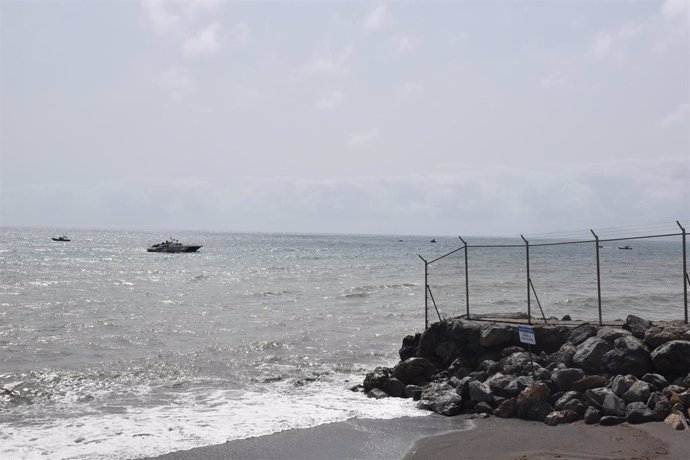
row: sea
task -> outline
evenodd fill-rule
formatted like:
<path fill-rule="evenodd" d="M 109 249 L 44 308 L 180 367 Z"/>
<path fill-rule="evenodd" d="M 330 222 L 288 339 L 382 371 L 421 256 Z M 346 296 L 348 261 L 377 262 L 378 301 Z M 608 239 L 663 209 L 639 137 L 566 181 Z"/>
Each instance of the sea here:
<path fill-rule="evenodd" d="M 0 459 L 133 459 L 355 418 L 383 419 L 427 415 L 410 400 L 393 398 L 375 400 L 352 390 L 376 366 L 394 366 L 403 336 L 421 332 L 427 322 L 472 312 L 525 311 L 527 305 L 525 247 L 469 248 L 467 272 L 464 249 L 427 265 L 429 288 L 425 296 L 425 264 L 463 245 L 457 237 L 385 235 L 325 235 L 201 232 L 160 232 L 0 228 Z M 614 319 L 633 313 L 652 319 L 683 319 L 682 256 L 680 238 L 633 240 L 633 250 L 618 250 L 625 241 L 603 245 L 600 251 L 604 317 Z M 530 247 L 534 293 L 540 298 L 531 297 L 532 315 L 548 318 L 570 314 L 576 319 L 598 318 L 595 247 L 588 245 Z M 148 253 L 145 248 L 172 236 L 184 243 L 204 245 L 196 254 Z M 475 239 L 475 243 L 520 243 L 520 239 Z M 67 233 L 71 242 L 54 242 L 51 238 Z"/>

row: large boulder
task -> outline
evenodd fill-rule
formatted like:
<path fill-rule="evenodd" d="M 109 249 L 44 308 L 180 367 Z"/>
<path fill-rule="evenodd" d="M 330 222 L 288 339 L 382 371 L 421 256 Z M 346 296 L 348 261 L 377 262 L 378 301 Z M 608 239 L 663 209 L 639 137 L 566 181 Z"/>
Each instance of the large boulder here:
<path fill-rule="evenodd" d="M 462 397 L 452 390 L 427 392 L 426 389 L 422 395 L 422 399 L 418 402 L 418 407 L 422 409 L 426 409 L 445 416 L 452 416 L 460 414 L 462 410 Z"/>
<path fill-rule="evenodd" d="M 480 402 L 485 402 L 491 404 L 494 402 L 494 397 L 489 386 L 487 384 L 474 380 L 469 382 L 468 389 L 469 397 L 471 401 Z"/>
<path fill-rule="evenodd" d="M 598 328 L 587 323 L 584 323 L 570 330 L 567 340 L 571 343 L 577 346 L 579 345 L 589 338 L 597 335 Z"/>
<path fill-rule="evenodd" d="M 484 350 L 479 343 L 481 325 L 473 321 L 454 319 L 431 324 L 429 328 L 422 333 L 417 350 L 417 356 L 426 358 L 444 368 L 451 364 L 456 359 L 462 357 L 467 365 L 472 365 Z"/>
<path fill-rule="evenodd" d="M 611 390 L 618 396 L 621 397 L 624 393 L 630 389 L 630 388 L 637 380 L 634 376 L 628 375 L 617 375 L 612 379 L 610 386 Z"/>
<path fill-rule="evenodd" d="M 651 390 L 650 385 L 646 382 L 640 380 L 633 383 L 631 387 L 622 395 L 622 398 L 627 405 L 633 402 L 642 402 L 646 403 L 651 395 Z"/>
<path fill-rule="evenodd" d="M 641 340 L 632 336 L 621 336 L 614 341 L 614 348 L 603 355 L 601 359 L 601 367 L 603 371 L 612 374 L 629 374 L 641 377 L 650 371 L 652 363 L 648 349 Z"/>
<path fill-rule="evenodd" d="M 644 341 L 652 350 L 668 342 L 678 340 L 690 340 L 690 326 L 687 325 L 681 322 L 675 322 L 661 326 L 652 326 L 645 332 Z"/>
<path fill-rule="evenodd" d="M 539 365 L 536 361 L 536 356 L 530 355 L 530 353 L 522 351 L 514 353 L 504 358 L 500 361 L 501 367 L 504 374 L 523 375 L 531 374 L 532 368 L 531 362 L 532 364 L 533 362 L 536 370 Z"/>
<path fill-rule="evenodd" d="M 566 409 L 569 404 L 574 400 L 580 401 L 584 401 L 585 397 L 583 393 L 572 391 L 567 391 L 555 402 L 554 407 L 557 410 L 562 410 Z"/>
<path fill-rule="evenodd" d="M 403 361 L 407 360 L 409 358 L 416 356 L 419 344 L 421 337 L 421 333 L 417 333 L 413 336 L 408 334 L 403 340 L 402 346 L 399 351 L 400 360 Z"/>
<path fill-rule="evenodd" d="M 386 392 L 389 396 L 396 397 L 401 397 L 399 398 L 405 397 L 405 390 L 406 386 L 403 382 L 396 378 L 389 378 L 383 385 L 380 389 Z"/>
<path fill-rule="evenodd" d="M 623 328 L 630 331 L 635 338 L 643 339 L 647 330 L 652 326 L 651 321 L 646 320 L 640 317 L 633 315 L 628 315 L 625 323 L 623 326 Z"/>
<path fill-rule="evenodd" d="M 680 374 L 690 372 L 690 340 L 673 340 L 663 344 L 657 348 L 651 353 L 651 357 L 654 367 L 661 372 L 667 372 Z"/>
<path fill-rule="evenodd" d="M 436 370 L 435 366 L 428 359 L 420 357 L 413 357 L 397 364 L 392 370 L 391 375 L 406 384 L 412 384 L 419 385 L 428 382 Z"/>
<path fill-rule="evenodd" d="M 548 414 L 553 410 L 549 403 L 549 398 L 551 393 L 549 387 L 545 383 L 537 382 L 524 389 L 517 397 L 517 417 L 528 420 L 543 421 Z"/>
<path fill-rule="evenodd" d="M 609 415 L 613 416 L 622 417 L 626 416 L 626 405 L 624 401 L 612 392 L 605 395 L 602 405 L 601 409 L 604 415 Z"/>
<path fill-rule="evenodd" d="M 380 367 L 376 367 L 372 372 L 367 373 L 363 382 L 363 386 L 364 392 L 369 392 L 371 389 L 376 388 L 382 389 L 387 380 L 390 378 L 391 372 L 390 368 Z"/>
<path fill-rule="evenodd" d="M 567 366 L 571 366 L 572 362 L 574 356 L 577 351 L 577 347 L 573 344 L 569 342 L 565 342 L 559 349 L 550 356 L 550 361 L 557 363 L 561 363 Z"/>
<path fill-rule="evenodd" d="M 572 389 L 576 381 L 577 381 L 585 377 L 584 371 L 578 368 L 567 368 L 563 369 L 554 370 L 551 375 L 551 379 L 560 391 L 567 391 Z"/>
<path fill-rule="evenodd" d="M 599 329 L 596 336 L 602 339 L 613 343 L 617 339 L 623 336 L 628 336 L 632 335 L 630 331 L 623 329 L 606 326 Z"/>
<path fill-rule="evenodd" d="M 533 383 L 532 377 L 527 376 L 521 376 L 517 377 L 512 375 L 506 375 L 499 373 L 497 373 L 487 379 L 484 383 L 488 385 L 493 393 L 497 396 L 508 398 L 516 397 L 519 393 Z"/>
<path fill-rule="evenodd" d="M 577 381 L 573 385 L 573 390 L 583 392 L 589 389 L 597 388 L 606 386 L 607 382 L 608 382 L 607 378 L 601 375 L 593 374 L 595 375 L 588 375 Z"/>
<path fill-rule="evenodd" d="M 650 384 L 655 391 L 661 391 L 670 384 L 665 377 L 659 374 L 652 373 L 648 373 L 642 376 L 642 380 Z"/>
<path fill-rule="evenodd" d="M 504 400 L 500 402 L 494 411 L 494 415 L 501 418 L 514 418 L 517 414 L 517 402 L 516 398 L 510 398 Z"/>
<path fill-rule="evenodd" d="M 498 347 L 517 342 L 518 335 L 517 334 L 517 330 L 513 327 L 489 323 L 481 326 L 480 333 L 480 345 L 484 347 Z"/>
<path fill-rule="evenodd" d="M 595 337 L 590 337 L 583 342 L 577 347 L 577 351 L 573 358 L 573 365 L 582 369 L 590 373 L 599 373 L 601 369 L 601 365 L 602 357 L 608 352 L 613 349 L 613 345 L 602 339 Z"/>

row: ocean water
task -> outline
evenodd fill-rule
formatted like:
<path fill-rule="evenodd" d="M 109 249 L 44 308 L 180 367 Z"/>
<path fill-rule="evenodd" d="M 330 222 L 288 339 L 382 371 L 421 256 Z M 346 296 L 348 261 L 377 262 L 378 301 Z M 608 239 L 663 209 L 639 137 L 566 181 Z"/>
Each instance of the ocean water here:
<path fill-rule="evenodd" d="M 144 232 L 69 230 L 72 243 L 56 243 L 50 239 L 65 231 L 5 228 L 0 231 L 0 389 L 0 458 L 136 458 L 353 418 L 387 418 L 426 415 L 409 400 L 393 399 L 373 400 L 349 390 L 374 366 L 396 364 L 402 336 L 424 329 L 424 266 L 417 254 L 430 260 L 458 246 L 456 239 L 402 236 L 300 235 L 179 232 L 173 236 L 184 242 L 204 245 L 197 254 L 148 254 L 145 248 L 172 235 Z M 615 317 L 636 312 L 652 319 L 682 319 L 681 253 L 676 239 L 635 242 L 634 252 L 603 247 L 606 316 Z M 592 292 L 592 247 L 561 246 L 557 255 L 533 248 L 533 279 L 547 315 L 572 314 L 583 318 L 596 317 L 596 284 Z M 473 312 L 526 310 L 524 250 L 470 250 L 470 298 Z M 457 257 L 462 251 L 430 266 L 429 282 L 441 316 L 465 314 L 464 260 Z"/>

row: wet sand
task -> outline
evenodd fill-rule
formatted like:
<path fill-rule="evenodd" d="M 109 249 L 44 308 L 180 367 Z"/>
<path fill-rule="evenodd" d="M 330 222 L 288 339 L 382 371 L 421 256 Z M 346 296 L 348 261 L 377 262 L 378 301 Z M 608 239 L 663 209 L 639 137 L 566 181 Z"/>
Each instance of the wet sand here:
<path fill-rule="evenodd" d="M 626 424 L 610 427 L 585 425 L 581 422 L 553 427 L 541 423 L 499 418 L 473 419 L 463 416 L 449 418 L 433 415 L 425 417 L 416 417 L 387 420 L 368 420 L 356 419 L 304 429 L 297 429 L 249 439 L 231 441 L 224 444 L 171 453 L 157 458 L 169 460 L 234 459 L 299 460 L 358 459 L 452 460 L 461 459 L 531 460 L 542 459 L 644 459 L 685 460 L 690 458 L 690 432 L 674 431 L 662 423 L 651 423 L 635 426 Z"/>

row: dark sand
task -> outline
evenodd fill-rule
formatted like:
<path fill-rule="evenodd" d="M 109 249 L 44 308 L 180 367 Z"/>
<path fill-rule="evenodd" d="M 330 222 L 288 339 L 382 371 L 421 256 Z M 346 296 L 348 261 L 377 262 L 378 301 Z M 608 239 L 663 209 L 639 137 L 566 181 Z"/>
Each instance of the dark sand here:
<path fill-rule="evenodd" d="M 356 419 L 309 428 L 292 430 L 254 438 L 232 441 L 224 444 L 171 453 L 157 458 L 168 460 L 235 459 L 300 460 L 359 459 L 451 460 L 460 459 L 516 459 L 520 460 L 551 459 L 638 459 L 690 460 L 690 432 L 673 430 L 661 422 L 638 425 L 625 424 L 613 427 L 587 426 L 581 422 L 553 427 L 541 423 L 491 417 L 487 419 L 470 420 L 466 415 L 449 418 L 432 415 L 425 417 L 402 418 L 390 420 L 368 420 Z"/>

